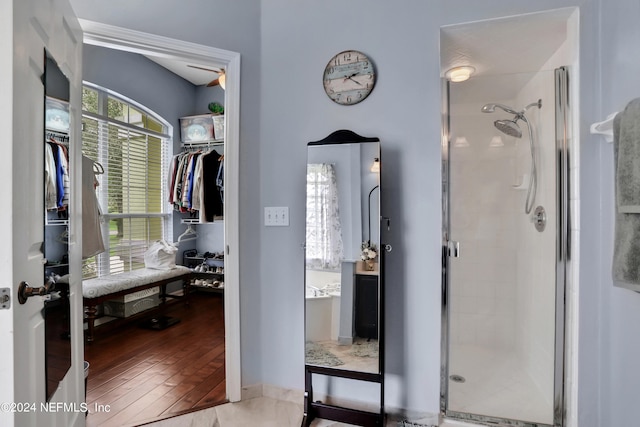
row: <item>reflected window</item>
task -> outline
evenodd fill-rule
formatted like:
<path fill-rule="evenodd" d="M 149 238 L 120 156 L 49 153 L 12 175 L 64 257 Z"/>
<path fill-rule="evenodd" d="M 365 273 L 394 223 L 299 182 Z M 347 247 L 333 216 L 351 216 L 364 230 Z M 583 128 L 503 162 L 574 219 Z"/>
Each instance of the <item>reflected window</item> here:
<path fill-rule="evenodd" d="M 102 233 L 106 251 L 83 262 L 83 279 L 97 277 L 144 268 L 144 255 L 150 244 L 156 240 L 168 238 L 171 234 L 170 208 L 164 201 L 169 199 L 166 193 L 167 168 L 172 140 L 168 123 L 144 107 L 110 91 L 95 86 L 85 86 L 83 93 L 83 125 L 82 130 L 83 154 L 103 166 L 104 173 L 97 175 L 96 191 L 103 215 Z"/>
<path fill-rule="evenodd" d="M 307 164 L 307 180 L 306 239 L 306 260 L 307 268 L 323 270 L 338 270 L 344 257 L 338 201 L 338 190 L 335 169 L 332 164 Z"/>

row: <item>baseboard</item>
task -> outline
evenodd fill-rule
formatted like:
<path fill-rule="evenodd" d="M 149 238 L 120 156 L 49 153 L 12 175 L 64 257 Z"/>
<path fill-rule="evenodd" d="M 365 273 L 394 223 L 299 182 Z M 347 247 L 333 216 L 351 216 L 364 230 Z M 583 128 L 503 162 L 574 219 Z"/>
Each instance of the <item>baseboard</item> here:
<path fill-rule="evenodd" d="M 254 384 L 256 385 L 243 386 L 241 389 L 241 400 L 247 400 L 260 397 L 263 397 L 263 384 Z"/>
<path fill-rule="evenodd" d="M 256 385 L 244 386 L 242 388 L 242 394 L 241 399 L 246 400 L 261 397 L 266 397 L 289 402 L 297 404 L 301 406 L 304 404 L 304 391 L 300 390 L 290 389 L 268 384 L 254 384 Z"/>
<path fill-rule="evenodd" d="M 302 406 L 304 403 L 304 391 L 267 384 L 257 384 L 242 387 L 242 400 L 264 397 L 290 402 Z M 437 426 L 441 418 L 439 414 L 427 413 L 411 411 L 401 408 L 397 408 L 386 406 L 385 411 L 389 420 L 408 420 L 416 422 L 419 421 L 426 424 L 430 423 Z M 316 393 L 313 400 L 319 400 L 334 405 L 364 410 L 371 412 L 376 412 L 380 409 L 374 404 L 353 400 L 338 398 L 330 398 Z"/>

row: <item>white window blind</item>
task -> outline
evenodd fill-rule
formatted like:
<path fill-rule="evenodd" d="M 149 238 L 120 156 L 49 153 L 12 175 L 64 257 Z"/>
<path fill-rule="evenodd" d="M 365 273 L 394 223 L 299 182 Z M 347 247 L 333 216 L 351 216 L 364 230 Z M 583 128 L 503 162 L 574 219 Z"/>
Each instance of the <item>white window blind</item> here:
<path fill-rule="evenodd" d="M 166 181 L 170 139 L 168 135 L 137 127 L 132 119 L 127 123 L 93 113 L 83 112 L 83 154 L 102 165 L 105 173 L 97 175 L 98 186 L 96 191 L 103 215 L 102 231 L 106 249 L 104 253 L 84 261 L 83 277 L 88 278 L 120 273 L 144 267 L 144 254 L 153 241 L 166 238 L 171 235 L 171 224 L 165 185 Z"/>

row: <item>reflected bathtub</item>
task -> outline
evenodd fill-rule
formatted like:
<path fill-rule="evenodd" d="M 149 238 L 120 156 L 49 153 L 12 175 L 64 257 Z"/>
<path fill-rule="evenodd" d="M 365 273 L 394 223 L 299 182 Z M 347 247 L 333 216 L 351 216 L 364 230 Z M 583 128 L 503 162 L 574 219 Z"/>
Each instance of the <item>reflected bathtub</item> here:
<path fill-rule="evenodd" d="M 340 299 L 340 284 L 331 284 L 322 287 L 318 287 L 307 285 L 305 296 L 305 307 L 306 311 L 305 320 L 305 341 L 320 341 L 337 340 L 339 331 Z"/>

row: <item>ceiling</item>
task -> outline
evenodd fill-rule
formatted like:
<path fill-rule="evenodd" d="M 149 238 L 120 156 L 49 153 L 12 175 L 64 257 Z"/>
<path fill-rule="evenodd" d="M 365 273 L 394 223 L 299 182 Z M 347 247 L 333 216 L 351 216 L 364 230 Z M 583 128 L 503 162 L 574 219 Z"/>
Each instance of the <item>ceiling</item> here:
<path fill-rule="evenodd" d="M 155 56 L 146 56 L 147 58 L 186 80 L 197 86 L 205 85 L 215 79 L 220 75 L 216 72 L 220 68 L 213 66 L 204 66 L 197 64 L 191 64 L 183 61 L 173 60 Z M 206 70 L 195 68 L 192 66 L 197 66 L 202 68 L 206 68 Z"/>
<path fill-rule="evenodd" d="M 574 11 L 571 7 L 548 12 L 534 13 L 441 27 L 441 77 L 448 69 L 462 65 L 471 65 L 476 69 L 474 77 L 485 76 L 514 75 L 521 73 L 530 73 L 543 67 L 552 53 L 558 49 L 567 38 L 567 20 Z M 218 77 L 218 66 L 201 66 L 211 71 L 194 68 L 188 65 L 199 65 L 153 56 L 146 57 L 196 86 L 205 85 Z M 520 83 L 522 77 L 514 79 Z"/>
<path fill-rule="evenodd" d="M 500 83 L 489 88 L 495 93 L 496 86 L 507 90 L 510 85 L 521 85 L 526 76 L 543 69 L 550 58 L 567 39 L 567 21 L 574 11 L 573 7 L 549 11 L 441 27 L 441 77 L 451 68 L 463 65 L 472 65 L 476 70 L 470 82 L 475 78 L 492 79 Z M 479 92 L 478 96 L 487 96 Z M 488 89 L 485 83 L 485 91 Z"/>

